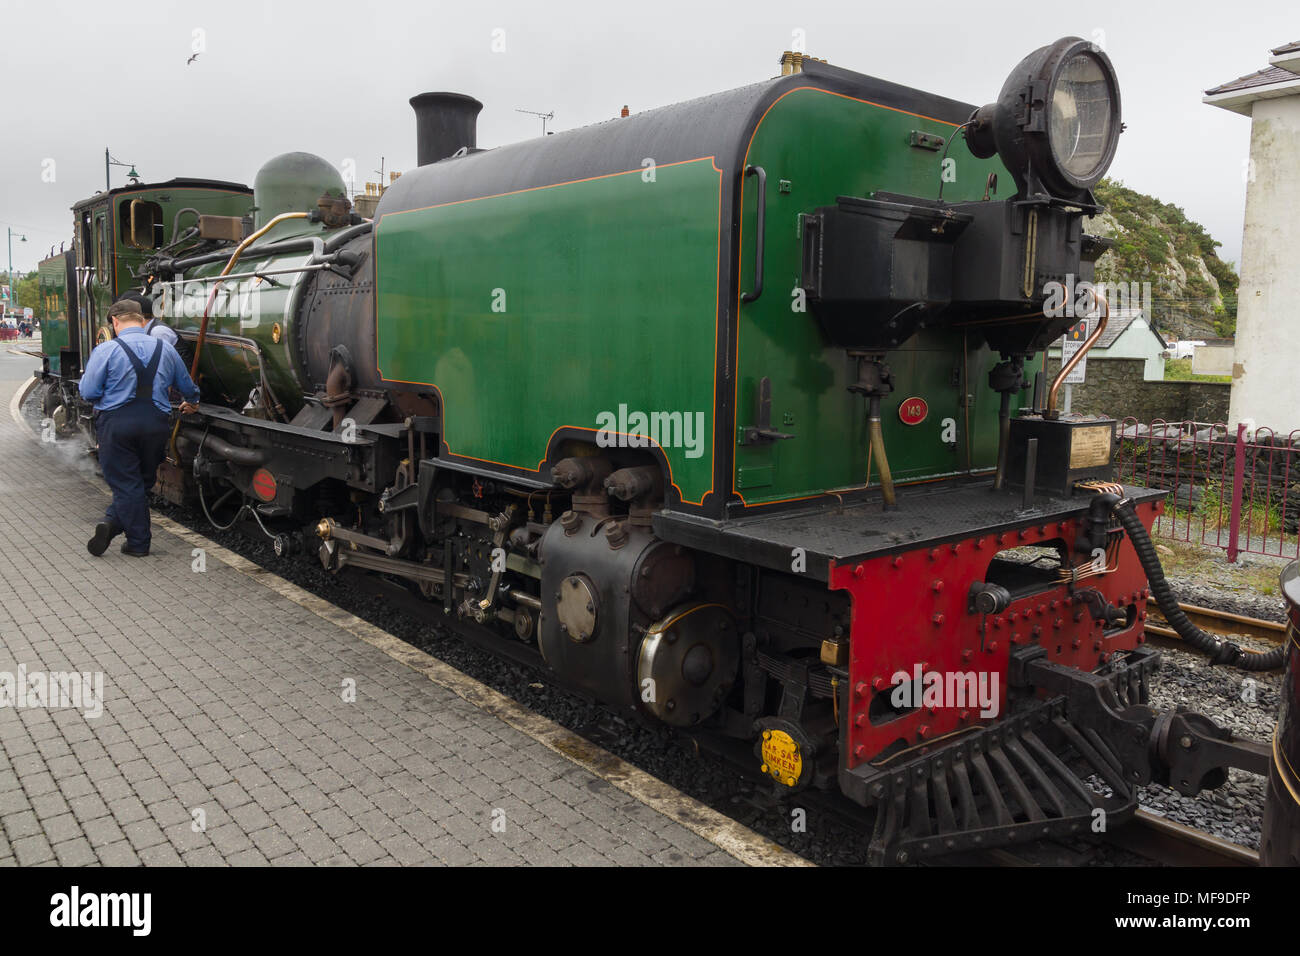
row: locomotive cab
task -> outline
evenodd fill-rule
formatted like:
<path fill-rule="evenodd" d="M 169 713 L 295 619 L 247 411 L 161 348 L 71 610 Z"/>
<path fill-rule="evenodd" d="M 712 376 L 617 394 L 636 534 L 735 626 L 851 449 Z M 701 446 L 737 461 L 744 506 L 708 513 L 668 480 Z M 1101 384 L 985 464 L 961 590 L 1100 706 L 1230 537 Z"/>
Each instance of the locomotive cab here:
<path fill-rule="evenodd" d="M 90 405 L 80 399 L 74 386 L 92 349 L 112 336 L 107 307 L 125 292 L 150 287 L 153 278 L 146 264 L 160 253 L 194 252 L 214 247 L 198 228 L 203 215 L 242 218 L 249 211 L 251 191 L 238 183 L 180 178 L 157 184 L 133 183 L 95 195 L 74 205 L 74 236 L 71 249 L 57 260 L 64 264 L 63 276 L 53 259 L 42 264 L 42 277 L 48 277 L 50 293 L 45 317 L 51 334 L 42 335 L 42 380 L 45 384 L 44 409 L 61 425 L 93 430 Z"/>

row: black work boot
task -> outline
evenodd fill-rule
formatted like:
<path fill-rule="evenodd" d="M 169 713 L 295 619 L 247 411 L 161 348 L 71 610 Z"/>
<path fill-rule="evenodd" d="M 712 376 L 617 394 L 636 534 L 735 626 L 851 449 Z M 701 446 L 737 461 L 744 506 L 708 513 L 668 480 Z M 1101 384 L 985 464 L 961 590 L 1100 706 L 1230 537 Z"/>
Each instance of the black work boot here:
<path fill-rule="evenodd" d="M 122 532 L 123 528 L 113 523 L 101 522 L 96 525 L 94 534 L 87 544 L 87 550 L 93 556 L 101 556 L 106 550 L 112 539 Z"/>

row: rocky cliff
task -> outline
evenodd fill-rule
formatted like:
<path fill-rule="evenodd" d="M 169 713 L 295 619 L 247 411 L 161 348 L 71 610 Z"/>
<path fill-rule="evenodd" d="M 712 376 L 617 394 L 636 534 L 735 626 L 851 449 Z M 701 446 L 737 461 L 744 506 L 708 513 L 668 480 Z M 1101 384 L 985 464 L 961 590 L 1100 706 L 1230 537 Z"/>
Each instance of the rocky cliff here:
<path fill-rule="evenodd" d="M 1220 259 L 1216 251 L 1219 245 L 1200 224 L 1188 219 L 1182 208 L 1134 191 L 1117 182 L 1105 179 L 1093 190 L 1105 212 L 1085 221 L 1085 231 L 1113 239 L 1115 244 L 1097 263 L 1098 281 L 1149 284 L 1155 327 L 1178 338 L 1231 337 L 1235 332 L 1238 278 L 1233 264 Z"/>

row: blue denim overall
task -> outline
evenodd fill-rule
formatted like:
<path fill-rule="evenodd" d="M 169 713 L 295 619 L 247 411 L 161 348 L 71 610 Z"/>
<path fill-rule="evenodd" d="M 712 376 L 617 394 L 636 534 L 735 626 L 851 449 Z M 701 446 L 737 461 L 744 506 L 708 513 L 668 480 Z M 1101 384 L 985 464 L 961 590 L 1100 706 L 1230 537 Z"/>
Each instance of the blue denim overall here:
<path fill-rule="evenodd" d="M 121 529 L 126 533 L 126 545 L 130 550 L 147 552 L 151 542 L 150 518 L 147 493 L 155 483 L 157 468 L 165 457 L 170 416 L 153 403 L 153 385 L 165 344 L 157 340 L 155 351 L 146 366 L 121 339 L 115 339 L 135 370 L 137 381 L 135 396 L 123 406 L 98 412 L 94 418 L 99 445 L 99 460 L 105 479 L 113 493 L 113 499 L 105 514 L 105 520 L 114 530 Z"/>

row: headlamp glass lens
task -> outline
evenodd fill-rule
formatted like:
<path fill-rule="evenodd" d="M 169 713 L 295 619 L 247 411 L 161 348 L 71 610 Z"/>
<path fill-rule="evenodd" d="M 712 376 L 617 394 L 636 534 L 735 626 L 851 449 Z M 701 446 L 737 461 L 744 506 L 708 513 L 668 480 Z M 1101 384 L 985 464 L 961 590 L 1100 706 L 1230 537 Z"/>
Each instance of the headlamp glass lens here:
<path fill-rule="evenodd" d="M 1050 116 L 1049 135 L 1053 152 L 1062 169 L 1076 179 L 1089 180 L 1105 160 L 1112 133 L 1113 106 L 1106 74 L 1096 58 L 1084 53 L 1071 57 L 1063 66 L 1058 75 L 1053 93 Z"/>

